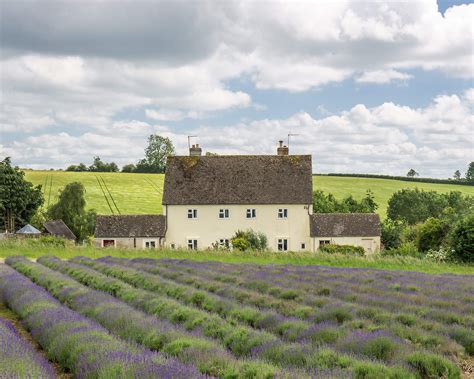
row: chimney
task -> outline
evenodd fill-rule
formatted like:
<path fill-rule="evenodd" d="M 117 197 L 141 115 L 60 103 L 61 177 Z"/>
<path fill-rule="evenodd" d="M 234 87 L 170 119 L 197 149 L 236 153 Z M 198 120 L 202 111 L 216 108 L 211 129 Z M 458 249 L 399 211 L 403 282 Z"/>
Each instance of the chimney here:
<path fill-rule="evenodd" d="M 189 152 L 190 156 L 201 156 L 202 152 L 202 150 L 199 144 L 193 144 L 191 148 L 190 146 Z"/>
<path fill-rule="evenodd" d="M 283 145 L 283 141 L 281 139 L 279 142 L 279 147 L 277 149 L 277 155 L 280 156 L 287 156 L 289 153 L 289 148 L 285 145 Z"/>

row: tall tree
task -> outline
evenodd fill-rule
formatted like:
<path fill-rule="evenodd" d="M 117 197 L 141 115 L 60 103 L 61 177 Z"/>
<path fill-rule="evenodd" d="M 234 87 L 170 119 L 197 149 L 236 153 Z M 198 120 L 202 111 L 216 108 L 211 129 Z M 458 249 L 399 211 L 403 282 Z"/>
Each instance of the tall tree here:
<path fill-rule="evenodd" d="M 471 162 L 468 167 L 468 169 L 466 173 L 466 179 L 469 181 L 474 181 L 474 162 Z"/>
<path fill-rule="evenodd" d="M 58 202 L 50 207 L 47 212 L 47 219 L 62 219 L 64 222 L 76 236 L 78 241 L 82 241 L 87 237 L 93 234 L 96 214 L 94 211 L 86 211 L 85 208 L 86 204 L 85 197 L 85 189 L 82 183 L 74 182 L 66 185 L 59 195 Z"/>
<path fill-rule="evenodd" d="M 457 180 L 460 180 L 461 178 L 461 172 L 458 170 L 457 169 L 454 173 L 453 178 Z"/>
<path fill-rule="evenodd" d="M 414 169 L 410 169 L 407 174 L 407 177 L 414 177 L 419 176 L 418 171 L 417 173 Z"/>
<path fill-rule="evenodd" d="M 22 226 L 28 223 L 37 210 L 43 203 L 44 199 L 41 190 L 41 185 L 35 186 L 24 178 L 25 174 L 17 167 L 12 167 L 10 158 L 6 157 L 0 164 L 0 227 L 5 226 L 5 230 L 9 232 L 14 232 L 17 226 Z"/>
<path fill-rule="evenodd" d="M 169 138 L 156 135 L 150 135 L 148 139 L 148 145 L 145 151 L 145 158 L 139 161 L 136 167 L 136 171 L 139 172 L 163 173 L 165 172 L 167 156 L 175 155 L 175 150 L 171 140 Z"/>

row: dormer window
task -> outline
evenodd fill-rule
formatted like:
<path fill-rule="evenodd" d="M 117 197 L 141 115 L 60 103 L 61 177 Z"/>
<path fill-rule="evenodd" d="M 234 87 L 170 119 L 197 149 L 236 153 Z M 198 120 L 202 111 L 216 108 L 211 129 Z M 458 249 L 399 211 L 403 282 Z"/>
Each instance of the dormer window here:
<path fill-rule="evenodd" d="M 278 209 L 278 218 L 283 219 L 289 218 L 288 217 L 288 209 L 286 208 L 282 208 Z"/>
<path fill-rule="evenodd" d="M 230 215 L 229 209 L 220 209 L 219 212 L 219 218 L 222 219 L 229 218 L 229 213 Z"/>
<path fill-rule="evenodd" d="M 197 217 L 197 209 L 188 209 L 188 214 L 187 212 L 188 218 L 189 219 L 196 219 Z"/>
<path fill-rule="evenodd" d="M 246 212 L 246 218 L 250 219 L 252 218 L 256 218 L 256 209 L 247 209 Z"/>

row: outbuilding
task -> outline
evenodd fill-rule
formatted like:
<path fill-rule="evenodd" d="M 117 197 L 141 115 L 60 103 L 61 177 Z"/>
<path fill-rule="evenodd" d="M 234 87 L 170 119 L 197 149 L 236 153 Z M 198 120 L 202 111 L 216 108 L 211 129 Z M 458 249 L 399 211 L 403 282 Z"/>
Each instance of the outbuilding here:
<path fill-rule="evenodd" d="M 142 248 L 157 248 L 162 246 L 166 231 L 166 218 L 162 215 L 98 215 L 96 221 L 96 226 L 94 235 L 95 239 L 95 247 Z"/>
<path fill-rule="evenodd" d="M 44 223 L 43 225 L 49 235 L 56 237 L 63 238 L 70 241 L 74 241 L 76 240 L 76 236 L 74 234 L 64 222 L 63 220 L 52 220 Z"/>
<path fill-rule="evenodd" d="M 312 240 L 313 251 L 317 251 L 321 245 L 328 244 L 362 246 L 367 254 L 371 254 L 380 251 L 381 239 L 381 227 L 379 215 L 374 213 L 315 213 L 310 216 L 310 233 Z"/>

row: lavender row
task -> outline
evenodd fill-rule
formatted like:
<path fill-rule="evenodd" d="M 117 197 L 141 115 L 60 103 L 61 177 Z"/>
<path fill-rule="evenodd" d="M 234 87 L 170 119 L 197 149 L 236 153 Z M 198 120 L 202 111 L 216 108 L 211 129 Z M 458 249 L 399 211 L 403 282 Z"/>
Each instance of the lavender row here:
<path fill-rule="evenodd" d="M 285 340 L 293 342 L 297 340 L 311 339 L 311 324 L 298 319 L 286 317 L 273 311 L 267 311 L 251 306 L 244 306 L 240 303 L 208 292 L 196 289 L 192 286 L 180 284 L 166 279 L 162 276 L 153 275 L 146 272 L 122 265 L 118 262 L 107 260 L 106 262 L 94 261 L 88 258 L 73 258 L 73 262 L 83 264 L 107 275 L 118 278 L 134 286 L 173 298 L 184 303 L 218 315 L 229 320 L 236 320 L 257 329 L 265 330 L 275 334 Z"/>
<path fill-rule="evenodd" d="M 416 314 L 404 313 L 390 313 L 385 310 L 345 302 L 326 296 L 317 296 L 308 295 L 298 301 L 281 299 L 282 295 L 291 296 L 292 290 L 278 292 L 280 297 L 271 296 L 267 293 L 260 293 L 236 286 L 234 281 L 229 284 L 208 279 L 190 274 L 187 270 L 177 269 L 176 265 L 165 268 L 160 261 L 149 260 L 149 264 L 142 263 L 141 259 L 128 260 L 106 257 L 98 260 L 107 263 L 120 263 L 127 266 L 131 266 L 145 272 L 158 274 L 173 280 L 186 283 L 218 293 L 223 296 L 231 297 L 241 302 L 266 307 L 274 308 L 283 313 L 295 315 L 313 321 L 312 326 L 299 337 L 309 339 L 315 343 L 337 346 L 342 339 L 348 338 L 360 329 L 375 330 L 384 330 L 397 337 L 437 353 L 461 355 L 465 352 L 472 353 L 474 336 L 472 330 L 459 326 L 446 326 L 433 321 L 419 320 Z M 211 277 L 213 273 L 207 272 L 207 278 Z M 188 270 L 194 274 L 196 270 Z M 272 271 L 271 265 L 268 269 Z"/>
<path fill-rule="evenodd" d="M 173 356 L 186 363 L 194 363 L 202 373 L 214 376 L 224 376 L 224 374 L 243 374 L 255 371 L 257 368 L 263 372 L 273 372 L 277 370 L 256 362 L 246 362 L 237 360 L 224 349 L 211 341 L 196 335 L 192 335 L 169 324 L 147 315 L 118 300 L 112 296 L 103 292 L 93 290 L 58 272 L 49 269 L 41 265 L 19 258 L 10 258 L 6 261 L 17 270 L 25 274 L 47 289 L 57 298 L 79 312 L 97 321 L 111 332 L 125 339 L 134 341 L 152 350 L 158 350 Z"/>
<path fill-rule="evenodd" d="M 0 371 L 2 376 L 14 378 L 27 377 L 34 377 L 48 379 L 57 377 L 54 369 L 50 363 L 45 359 L 43 355 L 36 351 L 32 345 L 21 336 L 12 324 L 8 321 L 0 318 Z"/>
<path fill-rule="evenodd" d="M 67 274 L 97 289 L 108 291 L 113 291 L 115 295 L 146 311 L 168 319 L 173 322 L 184 325 L 187 329 L 197 331 L 222 342 L 229 350 L 238 356 L 255 359 L 260 359 L 274 363 L 284 367 L 294 367 L 309 368 L 313 367 L 314 363 L 309 353 L 313 350 L 310 345 L 284 343 L 273 335 L 256 331 L 244 326 L 230 323 L 215 315 L 191 307 L 185 306 L 174 300 L 157 296 L 151 292 L 135 288 L 117 279 L 109 277 L 89 268 L 75 264 L 65 262 L 53 257 L 42 257 L 38 261 L 43 264 Z"/>
<path fill-rule="evenodd" d="M 62 305 L 46 291 L 9 267 L 0 265 L 0 290 L 7 304 L 25 323 L 34 338 L 46 352 L 49 358 L 55 361 L 78 378 L 154 378 L 158 377 L 169 378 L 188 378 L 197 375 L 196 371 L 191 367 L 186 366 L 133 344 L 125 342 L 109 334 L 103 327 Z M 11 261 L 15 259 L 6 259 Z"/>

